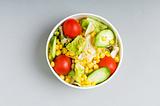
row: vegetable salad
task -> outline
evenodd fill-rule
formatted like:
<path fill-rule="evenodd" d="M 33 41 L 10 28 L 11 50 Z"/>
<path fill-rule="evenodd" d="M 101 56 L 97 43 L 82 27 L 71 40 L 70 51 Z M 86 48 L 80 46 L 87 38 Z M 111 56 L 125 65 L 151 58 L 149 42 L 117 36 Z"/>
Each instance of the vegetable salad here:
<path fill-rule="evenodd" d="M 73 85 L 83 87 L 94 86 L 103 82 L 109 78 L 115 71 L 119 63 L 120 59 L 120 49 L 119 42 L 112 28 L 107 24 L 103 23 L 100 19 L 88 16 L 89 17 L 85 17 L 78 19 L 70 18 L 63 22 L 63 24 L 58 27 L 51 38 L 49 43 L 48 46 L 48 57 L 51 66 L 54 70 L 60 77 L 62 79 L 66 82 Z"/>

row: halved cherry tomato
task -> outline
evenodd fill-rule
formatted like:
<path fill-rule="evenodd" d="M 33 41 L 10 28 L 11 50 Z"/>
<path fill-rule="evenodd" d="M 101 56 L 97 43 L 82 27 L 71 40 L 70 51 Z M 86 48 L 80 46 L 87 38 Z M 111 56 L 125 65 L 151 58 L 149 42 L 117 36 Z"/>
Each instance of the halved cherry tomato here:
<path fill-rule="evenodd" d="M 58 73 L 60 75 L 67 75 L 71 69 L 71 58 L 70 58 L 65 55 L 60 55 L 56 57 L 54 61 L 55 62 L 55 66 L 53 67 L 57 74 Z"/>
<path fill-rule="evenodd" d="M 109 57 L 105 56 L 105 57 L 101 59 L 99 63 L 98 62 L 99 67 L 108 67 L 110 70 L 112 75 L 114 73 L 117 67 L 117 65 L 115 61 L 112 57 Z"/>
<path fill-rule="evenodd" d="M 71 19 L 66 20 L 63 24 L 63 31 L 66 36 L 70 38 L 74 38 L 78 35 L 81 34 L 82 30 L 81 26 L 80 25 L 76 20 L 71 18 Z"/>

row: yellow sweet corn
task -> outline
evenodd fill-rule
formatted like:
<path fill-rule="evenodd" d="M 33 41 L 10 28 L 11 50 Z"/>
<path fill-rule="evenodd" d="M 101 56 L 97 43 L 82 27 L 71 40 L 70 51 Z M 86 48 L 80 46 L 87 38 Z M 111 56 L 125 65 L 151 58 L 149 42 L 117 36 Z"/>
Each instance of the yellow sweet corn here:
<path fill-rule="evenodd" d="M 109 43 L 111 44 L 109 45 L 113 45 L 115 42 L 113 38 Z"/>
<path fill-rule="evenodd" d="M 84 74 L 83 73 L 82 78 L 84 78 L 85 81 L 87 79 L 87 76 Z"/>
<path fill-rule="evenodd" d="M 93 68 L 94 63 L 93 65 L 93 63 L 89 63 L 88 66 L 90 69 Z"/>
<path fill-rule="evenodd" d="M 62 48 L 62 52 L 63 54 L 67 53 L 67 49 L 66 48 Z"/>
<path fill-rule="evenodd" d="M 120 61 L 120 57 L 118 55 L 113 59 L 117 62 L 119 62 Z"/>
<path fill-rule="evenodd" d="M 62 47 L 62 44 L 59 44 L 59 49 L 62 49 L 63 45 Z"/>
<path fill-rule="evenodd" d="M 60 77 L 63 81 L 65 78 L 65 76 L 64 75 L 60 75 Z"/>
<path fill-rule="evenodd" d="M 48 55 L 49 60 L 52 60 L 52 56 L 50 52 Z"/>
<path fill-rule="evenodd" d="M 59 38 L 58 40 L 57 38 L 56 42 L 59 46 L 60 43 Z"/>
<path fill-rule="evenodd" d="M 109 57 L 111 56 L 109 51 L 105 51 L 105 55 Z"/>
<path fill-rule="evenodd" d="M 56 45 L 56 50 L 59 50 L 59 45 Z"/>
<path fill-rule="evenodd" d="M 76 54 L 73 52 L 69 52 L 70 57 L 71 56 L 74 56 Z"/>
<path fill-rule="evenodd" d="M 91 85 L 94 86 L 97 84 L 94 82 L 92 82 Z"/>
<path fill-rule="evenodd" d="M 93 72 L 93 69 L 89 69 L 89 73 Z"/>
<path fill-rule="evenodd" d="M 107 39 L 107 38 L 103 36 L 102 39 L 102 41 L 106 41 Z"/>
<path fill-rule="evenodd" d="M 56 51 L 56 56 L 60 55 L 61 53 L 61 51 L 59 50 Z"/>
<path fill-rule="evenodd" d="M 100 58 L 104 58 L 105 56 L 104 52 L 103 54 L 102 52 L 100 55 Z"/>
<path fill-rule="evenodd" d="M 67 56 L 69 56 L 70 55 L 69 51 L 64 54 Z"/>
<path fill-rule="evenodd" d="M 96 63 L 99 63 L 100 61 L 100 59 L 98 59 L 97 58 Z"/>
<path fill-rule="evenodd" d="M 98 69 L 99 67 L 96 63 L 94 66 L 94 70 Z"/>
<path fill-rule="evenodd" d="M 91 34 L 91 37 L 93 37 L 97 34 L 96 33 L 94 30 Z"/>
<path fill-rule="evenodd" d="M 85 73 L 88 74 L 89 72 L 89 68 L 87 67 L 85 67 Z"/>
<path fill-rule="evenodd" d="M 68 83 L 70 83 L 71 79 L 69 76 L 66 76 L 65 81 Z"/>
<path fill-rule="evenodd" d="M 55 65 L 56 64 L 52 61 L 50 65 L 52 66 L 50 67 L 54 67 Z"/>

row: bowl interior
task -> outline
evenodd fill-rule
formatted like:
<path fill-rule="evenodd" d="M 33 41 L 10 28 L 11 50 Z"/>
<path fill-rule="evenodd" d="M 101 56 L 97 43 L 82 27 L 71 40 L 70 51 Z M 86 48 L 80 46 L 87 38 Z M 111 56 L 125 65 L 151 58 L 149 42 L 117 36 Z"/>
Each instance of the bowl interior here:
<path fill-rule="evenodd" d="M 70 86 L 71 87 L 81 89 L 89 89 L 93 88 L 98 87 L 106 83 L 110 80 L 111 80 L 112 77 L 116 74 L 119 69 L 120 66 L 122 62 L 123 54 L 123 46 L 122 41 L 119 34 L 117 30 L 109 21 L 104 18 L 100 16 L 88 13 L 81 13 L 73 15 L 72 15 L 68 17 L 67 17 L 61 21 L 54 27 L 49 36 L 47 41 L 46 48 L 46 56 L 47 62 L 50 68 L 53 73 L 60 81 L 66 85 Z M 59 77 L 59 76 L 54 70 L 51 66 L 48 58 L 48 45 L 50 41 L 51 38 L 58 27 L 66 20 L 70 18 L 81 19 L 79 18 L 88 17 L 86 16 L 91 16 L 101 21 L 110 27 L 111 29 L 114 33 L 119 42 L 120 50 L 120 61 L 117 68 L 116 67 L 116 71 L 105 81 L 101 83 L 94 86 L 86 87 L 81 87 L 66 83 L 66 82 Z"/>

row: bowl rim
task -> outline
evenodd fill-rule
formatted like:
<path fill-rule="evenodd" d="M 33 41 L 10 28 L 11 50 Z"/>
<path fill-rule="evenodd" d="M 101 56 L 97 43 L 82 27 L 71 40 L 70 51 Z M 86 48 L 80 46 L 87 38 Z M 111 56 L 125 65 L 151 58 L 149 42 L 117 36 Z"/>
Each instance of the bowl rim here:
<path fill-rule="evenodd" d="M 123 57 L 123 45 L 122 40 L 119 34 L 117 29 L 106 19 L 101 16 L 90 13 L 76 13 L 78 14 L 74 14 L 66 17 L 56 24 L 50 33 L 47 40 L 46 47 L 46 58 L 48 65 L 50 68 L 50 69 L 55 76 L 64 84 L 70 87 L 78 89 L 91 89 L 99 87 L 107 83 L 107 82 L 111 82 L 110 81 L 117 73 L 122 63 Z M 58 27 L 66 20 L 70 18 L 73 18 L 78 16 L 92 16 L 100 19 L 107 23 L 111 27 L 114 32 L 115 34 L 116 32 L 116 37 L 118 38 L 120 45 L 120 61 L 117 68 L 116 69 L 116 70 L 108 79 L 101 83 L 97 85 L 93 86 L 85 87 L 81 87 L 70 84 L 66 82 L 62 79 L 60 77 L 54 70 L 51 66 L 48 58 L 48 44 L 50 40 L 53 35 L 53 34 Z"/>

